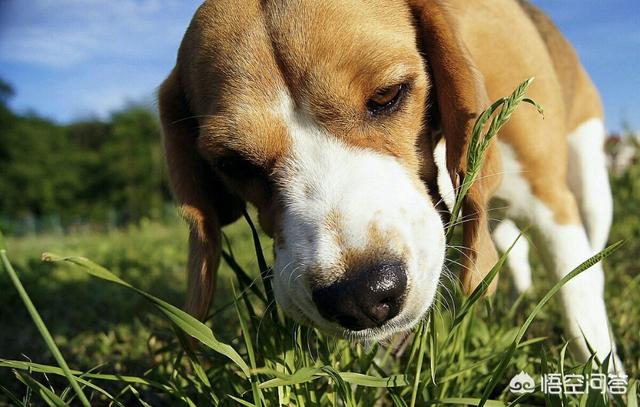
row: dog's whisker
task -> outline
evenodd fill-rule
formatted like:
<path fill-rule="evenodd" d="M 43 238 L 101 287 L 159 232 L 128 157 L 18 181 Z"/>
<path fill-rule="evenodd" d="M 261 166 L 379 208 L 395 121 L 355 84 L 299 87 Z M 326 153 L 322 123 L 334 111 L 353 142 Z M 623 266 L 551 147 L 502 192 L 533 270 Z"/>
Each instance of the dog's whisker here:
<path fill-rule="evenodd" d="M 440 309 L 449 310 L 452 308 L 442 292 L 439 292 L 434 299 L 433 307 L 436 309 Z M 441 286 L 440 289 L 442 289 L 446 291 L 445 287 Z"/>
<path fill-rule="evenodd" d="M 448 286 L 444 284 L 440 281 L 438 285 L 440 289 L 445 291 L 451 301 L 451 309 L 455 309 L 455 299 L 453 293 Z M 442 274 L 444 278 L 448 280 L 450 283 L 455 284 L 457 283 L 457 279 L 445 265 L 444 265 Z M 439 295 L 443 296 L 440 290 L 437 291 Z"/>
<path fill-rule="evenodd" d="M 473 262 L 473 258 L 468 253 L 472 251 L 472 249 L 464 246 L 446 245 L 448 246 L 446 247 L 454 250 L 458 252 L 468 260 L 469 262 Z M 447 258 L 445 262 L 454 262 L 454 260 L 452 259 Z M 455 263 L 458 264 L 460 263 Z"/>
<path fill-rule="evenodd" d="M 296 265 L 296 266 L 292 268 L 288 276 L 287 281 L 287 288 L 290 289 L 292 288 L 292 285 L 295 281 L 296 277 L 294 277 L 294 274 L 303 266 L 301 265 Z M 301 275 L 300 273 L 299 276 Z"/>
<path fill-rule="evenodd" d="M 171 122 L 171 124 L 178 124 L 188 120 L 206 118 L 212 118 L 216 116 L 210 115 L 191 115 L 193 116 L 189 116 L 181 118 Z M 207 126 L 205 125 L 201 125 L 197 127 L 200 128 L 204 128 Z"/>
<path fill-rule="evenodd" d="M 531 171 L 525 170 L 514 170 L 512 171 L 500 171 L 489 174 L 484 174 L 475 178 L 474 182 L 480 181 L 486 179 L 498 176 L 507 175 L 522 175 Z M 438 192 L 442 198 L 434 205 L 437 206 L 444 202 L 446 198 L 450 198 L 452 194 L 454 199 L 457 195 L 462 187 L 461 185 L 458 186 L 448 191 L 443 194 L 440 190 Z"/>

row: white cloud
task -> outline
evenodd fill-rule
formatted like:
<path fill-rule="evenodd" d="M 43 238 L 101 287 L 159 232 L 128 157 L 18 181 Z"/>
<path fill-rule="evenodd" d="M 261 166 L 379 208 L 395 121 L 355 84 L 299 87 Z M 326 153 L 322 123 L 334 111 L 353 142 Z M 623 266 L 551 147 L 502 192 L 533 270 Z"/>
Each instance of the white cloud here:
<path fill-rule="evenodd" d="M 66 68 L 96 59 L 107 58 L 145 58 L 163 50 L 167 42 L 177 45 L 179 35 L 186 27 L 185 19 L 193 13 L 196 3 L 176 0 L 35 0 L 27 2 L 19 0 L 3 1 L 0 20 L 0 61 L 34 64 L 56 68 Z"/>
<path fill-rule="evenodd" d="M 11 106 L 18 111 L 34 109 L 41 114 L 62 121 L 95 114 L 104 117 L 127 102 L 149 98 L 173 65 L 180 41 L 193 13 L 202 0 L 0 0 L 0 76 L 14 85 L 17 94 L 11 101 Z"/>

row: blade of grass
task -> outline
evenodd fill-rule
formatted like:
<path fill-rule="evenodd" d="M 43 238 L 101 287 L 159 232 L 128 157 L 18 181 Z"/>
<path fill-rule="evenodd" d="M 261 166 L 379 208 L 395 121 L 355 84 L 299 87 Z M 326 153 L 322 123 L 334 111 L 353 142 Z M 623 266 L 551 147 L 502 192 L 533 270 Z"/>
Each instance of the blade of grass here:
<path fill-rule="evenodd" d="M 47 327 L 23 286 L 17 274 L 13 268 L 8 258 L 4 239 L 0 232 L 0 258 L 5 270 L 8 274 L 20 297 L 28 311 L 39 332 L 46 343 L 47 347 L 62 370 L 69 383 L 77 395 L 81 404 L 86 407 L 90 406 L 89 402 L 74 376 L 71 373 L 66 361 L 56 344 Z"/>
<path fill-rule="evenodd" d="M 520 84 L 509 97 L 502 98 L 495 102 L 479 116 L 474 125 L 468 147 L 466 160 L 467 168 L 456 196 L 448 227 L 446 232 L 447 242 L 451 240 L 465 197 L 481 170 L 486 150 L 488 149 L 492 140 L 509 120 L 517 107 L 522 102 L 531 104 L 543 115 L 543 110 L 541 106 L 531 99 L 526 97 L 526 93 L 534 78 L 530 78 Z M 482 136 L 482 132 L 488 121 L 495 114 L 486 133 Z"/>
<path fill-rule="evenodd" d="M 339 375 L 345 382 L 356 385 L 367 387 L 381 388 L 400 387 L 408 385 L 409 383 L 406 376 L 402 375 L 398 375 L 382 378 L 367 375 L 358 373 L 346 372 L 340 372 Z"/>
<path fill-rule="evenodd" d="M 429 319 L 430 325 L 429 334 L 428 336 L 429 340 L 430 362 L 430 370 L 432 383 L 437 386 L 436 374 L 437 368 L 438 354 L 437 350 L 438 346 L 437 341 L 437 330 L 436 317 L 432 311 Z"/>
<path fill-rule="evenodd" d="M 270 275 L 271 268 L 267 265 L 257 229 L 245 208 L 243 214 L 246 221 L 250 227 L 255 251 L 260 273 L 265 291 L 266 301 L 267 307 L 271 315 L 272 321 L 279 325 L 282 322 L 278 315 L 277 308 L 275 305 L 275 299 L 270 280 Z M 274 304 L 274 306 L 269 307 L 270 304 Z"/>
<path fill-rule="evenodd" d="M 38 394 L 45 403 L 50 406 L 59 407 L 68 407 L 68 404 L 57 395 L 51 390 L 39 382 L 35 380 L 28 375 L 17 371 L 17 373 L 19 380 L 29 387 L 34 393 Z"/>
<path fill-rule="evenodd" d="M 266 262 L 262 248 L 257 230 L 247 211 L 245 209 L 243 213 L 245 219 L 250 227 L 253 240 L 254 244 L 255 251 L 258 264 L 263 281 L 266 294 L 268 300 L 273 300 L 273 294 L 271 286 L 268 280 L 268 274 L 269 268 Z"/>
<path fill-rule="evenodd" d="M 319 378 L 327 377 L 328 373 L 324 369 L 329 367 L 326 366 L 322 367 L 304 367 L 289 375 L 270 369 L 261 368 L 256 370 L 256 373 L 269 374 L 277 377 L 260 384 L 260 388 L 264 389 L 282 386 L 292 386 L 313 381 Z M 345 383 L 367 387 L 381 388 L 400 387 L 408 385 L 409 383 L 405 375 L 397 375 L 386 377 L 378 377 L 350 372 L 336 372 Z"/>
<path fill-rule="evenodd" d="M 111 381 L 119 381 L 127 383 L 145 385 L 166 391 L 171 391 L 172 389 L 168 386 L 152 381 L 140 377 L 132 376 L 95 373 L 85 373 L 75 370 L 71 370 L 72 375 L 80 375 L 87 379 L 95 379 Z M 37 372 L 38 373 L 53 374 L 61 376 L 64 376 L 64 371 L 59 367 L 40 364 L 29 362 L 10 360 L 0 359 L 0 367 Z"/>
<path fill-rule="evenodd" d="M 638 407 L 638 400 L 640 396 L 638 393 L 638 382 L 636 379 L 632 379 L 627 393 L 627 406 L 630 407 Z"/>
<path fill-rule="evenodd" d="M 256 358 L 252 341 L 252 337 L 246 322 L 248 318 L 247 313 L 243 312 L 247 309 L 243 309 L 240 305 L 241 301 L 236 300 L 235 305 L 236 311 L 245 343 L 252 371 L 255 371 L 256 367 Z M 252 376 L 250 381 L 254 399 L 254 403 L 257 407 L 261 407 L 263 395 L 259 386 L 258 376 Z M 232 291 L 235 299 L 237 297 L 237 293 L 232 282 Z"/>
<path fill-rule="evenodd" d="M 8 250 L 6 244 L 4 237 L 1 230 L 0 231 L 0 250 L 4 250 L 6 251 Z"/>
<path fill-rule="evenodd" d="M 229 345 L 218 341 L 210 328 L 195 318 L 179 308 L 168 303 L 131 285 L 118 277 L 103 267 L 83 257 L 64 257 L 49 253 L 43 254 L 43 261 L 58 262 L 66 262 L 78 266 L 94 277 L 102 279 L 130 289 L 141 295 L 151 302 L 161 312 L 181 329 L 185 332 L 211 349 L 225 356 L 234 362 L 241 370 L 248 379 L 250 376 L 250 369 L 238 353 Z"/>
<path fill-rule="evenodd" d="M 335 384 L 336 390 L 336 395 L 341 396 L 341 400 L 347 407 L 351 406 L 355 407 L 356 405 L 351 388 L 335 369 L 329 366 L 325 366 L 321 368 L 325 374 L 329 376 Z"/>
<path fill-rule="evenodd" d="M 568 347 L 570 342 L 568 340 L 562 347 L 560 351 L 559 362 L 559 368 L 561 377 L 565 377 L 565 365 L 566 351 Z M 561 396 L 563 405 L 566 405 L 567 401 L 566 389 L 564 381 L 562 383 L 562 390 L 560 396 Z"/>
<path fill-rule="evenodd" d="M 541 360 L 540 371 L 541 377 L 543 377 L 547 374 L 548 374 L 550 369 L 549 369 L 547 353 L 545 348 L 543 344 L 541 350 Z M 553 404 L 550 394 L 548 392 L 544 392 L 545 403 L 546 407 L 551 407 Z"/>
<path fill-rule="evenodd" d="M 315 380 L 323 376 L 322 368 L 317 367 L 304 367 L 289 375 L 270 369 L 258 369 L 257 373 L 269 374 L 277 377 L 275 378 L 261 383 L 260 386 L 263 389 L 281 386 L 291 386 L 308 382 Z"/>
<path fill-rule="evenodd" d="M 420 341 L 419 344 L 417 356 L 416 368 L 411 397 L 410 407 L 415 407 L 419 388 L 421 372 L 424 356 L 426 349 L 427 336 L 428 332 L 429 321 L 424 321 L 420 323 L 418 339 Z M 430 313 L 429 318 L 434 317 Z"/>
<path fill-rule="evenodd" d="M 128 389 L 134 396 L 140 404 L 144 407 L 152 407 L 142 399 L 139 393 L 133 386 L 129 385 L 128 384 Z"/>
<path fill-rule="evenodd" d="M 0 389 L 6 396 L 9 400 L 17 406 L 23 407 L 27 405 L 26 404 L 20 400 L 10 391 L 6 388 L 4 386 L 0 385 Z"/>
<path fill-rule="evenodd" d="M 394 393 L 390 393 L 389 395 L 395 407 L 408 407 L 408 406 L 404 400 L 398 394 Z"/>
<path fill-rule="evenodd" d="M 227 396 L 241 405 L 248 407 L 255 407 L 255 405 L 248 402 L 244 400 L 239 398 L 232 395 L 227 395 Z"/>

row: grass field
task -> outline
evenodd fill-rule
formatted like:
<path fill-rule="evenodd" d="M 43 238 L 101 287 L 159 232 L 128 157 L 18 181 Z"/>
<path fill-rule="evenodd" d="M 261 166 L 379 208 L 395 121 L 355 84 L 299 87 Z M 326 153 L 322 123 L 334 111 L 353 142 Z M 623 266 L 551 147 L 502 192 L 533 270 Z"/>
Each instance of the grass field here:
<path fill-rule="evenodd" d="M 85 374 L 75 373 L 91 405 L 184 405 L 309 406 L 318 405 L 353 406 L 453 404 L 520 405 L 637 405 L 637 380 L 640 376 L 640 276 L 638 256 L 640 252 L 640 163 L 613 181 L 617 215 L 610 241 L 625 240 L 625 244 L 605 260 L 608 310 L 629 381 L 628 394 L 547 395 L 538 390 L 542 373 L 591 373 L 592 365 L 576 363 L 565 341 L 556 297 L 542 308 L 535 308 L 552 287 L 533 250 L 534 289 L 525 296 L 514 298 L 508 276 L 503 272 L 496 297 L 475 302 L 464 299 L 446 278 L 436 305 L 412 335 L 386 343 L 353 343 L 324 336 L 314 330 L 294 325 L 271 306 L 259 277 L 259 268 L 250 229 L 243 219 L 225 230 L 236 264 L 223 263 L 209 330 L 163 303 L 103 279 L 116 279 L 104 270 L 76 259 L 41 262 L 42 252 L 87 257 L 139 289 L 180 307 L 185 288 L 183 271 L 186 265 L 186 227 L 177 219 L 164 223 L 144 223 L 111 233 L 7 238 L 8 256 L 70 367 Z M 82 399 L 71 388 L 32 321 L 6 272 L 0 273 L 0 391 L 0 405 L 82 405 Z M 522 370 L 536 379 L 537 392 L 520 396 L 509 391 L 509 379 Z M 193 353 L 184 332 L 204 342 Z M 261 238 L 268 264 L 271 260 L 270 240 Z"/>
<path fill-rule="evenodd" d="M 95 368 L 100 372 L 133 375 L 161 381 L 170 376 L 180 347 L 169 323 L 157 313 L 147 301 L 125 289 L 93 278 L 72 265 L 43 263 L 39 254 L 45 251 L 90 257 L 132 284 L 177 305 L 181 305 L 184 288 L 183 270 L 186 262 L 186 228 L 177 220 L 169 224 L 150 223 L 111 233 L 64 237 L 46 236 L 8 240 L 9 253 L 25 285 L 71 367 L 84 371 Z M 507 348 L 517 330 L 549 287 L 545 272 L 534 259 L 535 289 L 524 298 L 513 301 L 508 276 L 502 276 L 498 293 L 492 300 L 481 300 L 452 343 L 445 346 L 438 342 L 439 363 L 436 369 L 436 386 L 427 375 L 427 394 L 441 398 L 480 397 L 498 363 L 500 354 Z M 626 370 L 630 377 L 639 377 L 640 333 L 640 273 L 631 260 L 638 249 L 638 245 L 626 244 L 607 261 L 607 304 Z M 540 375 L 545 354 L 550 372 L 558 371 L 564 344 L 557 304 L 553 300 L 538 316 L 524 337 L 525 346 L 518 348 L 504 376 L 490 397 L 497 400 L 515 400 L 507 390 L 509 379 L 520 370 Z M 2 319 L 0 334 L 0 358 L 55 364 L 6 275 L 2 273 L 0 280 Z M 415 361 L 409 362 L 410 348 L 401 356 L 389 355 L 384 363 L 353 369 L 358 359 L 342 361 L 330 359 L 339 355 L 362 356 L 375 350 L 359 344 L 350 346 L 349 353 L 341 350 L 348 343 L 329 339 L 319 341 L 331 349 L 323 349 L 311 333 L 302 330 L 299 338 L 295 337 L 296 328 L 290 328 L 288 348 L 298 348 L 310 364 L 385 376 L 404 373 L 403 368 L 415 368 Z M 233 298 L 231 284 L 235 275 L 225 263 L 222 270 L 212 325 L 217 338 L 232 345 L 248 360 L 241 329 L 233 307 L 227 305 Z M 237 404 L 224 396 L 228 394 L 251 399 L 249 383 L 237 376 L 237 383 L 232 383 L 234 376 L 226 371 L 224 381 L 217 381 L 216 364 L 230 365 L 226 360 L 201 348 L 204 369 L 210 371 L 213 394 L 217 394 L 223 406 Z M 226 231 L 238 261 L 257 276 L 257 266 L 248 226 L 240 221 Z M 252 338 L 260 348 L 254 349 L 259 359 L 271 357 L 270 323 L 255 315 L 252 320 Z M 438 341 L 445 340 L 453 313 L 460 308 L 461 299 L 442 295 L 437 314 Z M 140 397 L 152 405 L 171 405 L 177 402 L 176 398 L 147 386 L 139 386 Z M 28 388 L 18 381 L 10 369 L 0 369 L 0 382 L 18 395 L 25 396 Z M 382 394 L 369 388 L 354 394 L 356 405 L 368 405 L 365 401 L 377 399 Z M 316 384 L 328 398 L 336 385 L 325 378 L 319 378 Z M 126 386 L 122 383 L 99 381 L 101 386 L 116 394 Z M 568 350 L 564 362 L 566 371 L 577 366 Z M 526 401 L 531 404 L 544 404 L 544 397 L 539 393 Z M 120 400 L 126 405 L 138 400 L 128 391 Z M 49 376 L 58 392 L 66 386 L 65 382 Z M 431 366 L 428 356 L 424 361 L 424 371 L 430 375 Z M 194 387 L 191 397 L 203 403 Z M 46 383 L 42 375 L 33 376 Z M 103 397 L 98 404 L 108 404 Z"/>

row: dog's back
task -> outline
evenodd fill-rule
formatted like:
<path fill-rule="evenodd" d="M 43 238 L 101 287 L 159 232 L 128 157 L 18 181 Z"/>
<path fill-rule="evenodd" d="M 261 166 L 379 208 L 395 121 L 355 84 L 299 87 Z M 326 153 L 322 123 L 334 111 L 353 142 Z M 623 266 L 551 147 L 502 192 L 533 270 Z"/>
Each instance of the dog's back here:
<path fill-rule="evenodd" d="M 562 34 L 552 20 L 542 11 L 527 0 L 519 0 L 520 5 L 535 25 L 552 59 L 554 68 L 560 82 L 566 108 L 568 129 L 574 129 L 587 120 L 594 117 L 601 117 L 603 113 L 598 93 L 590 78 L 581 65 L 575 50 Z"/>

